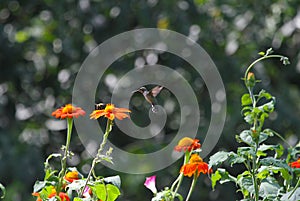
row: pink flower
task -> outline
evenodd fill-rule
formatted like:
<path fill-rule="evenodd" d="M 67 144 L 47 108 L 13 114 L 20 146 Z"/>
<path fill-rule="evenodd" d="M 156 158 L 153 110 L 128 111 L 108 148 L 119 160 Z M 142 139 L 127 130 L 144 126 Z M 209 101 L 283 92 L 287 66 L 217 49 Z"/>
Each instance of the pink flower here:
<path fill-rule="evenodd" d="M 145 182 L 144 185 L 154 193 L 152 194 L 156 194 L 157 192 L 157 190 L 155 184 L 156 176 L 154 175 L 155 176 L 147 177 Z"/>

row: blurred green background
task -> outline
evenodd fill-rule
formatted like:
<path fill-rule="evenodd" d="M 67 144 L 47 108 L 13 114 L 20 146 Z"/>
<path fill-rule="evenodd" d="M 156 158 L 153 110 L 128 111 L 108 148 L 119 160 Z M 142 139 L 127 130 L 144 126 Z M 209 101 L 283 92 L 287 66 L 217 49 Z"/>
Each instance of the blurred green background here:
<path fill-rule="evenodd" d="M 50 153 L 59 151 L 65 140 L 65 122 L 51 118 L 51 112 L 56 108 L 71 101 L 72 87 L 77 73 L 82 63 L 91 50 L 109 38 L 125 31 L 139 28 L 152 27 L 167 28 L 185 35 L 198 42 L 208 53 L 215 63 L 222 77 L 227 92 L 227 119 L 222 136 L 213 152 L 220 150 L 235 150 L 237 145 L 234 141 L 235 134 L 247 127 L 240 113 L 240 97 L 245 90 L 241 80 L 246 66 L 258 57 L 257 53 L 271 47 L 278 53 L 290 57 L 291 64 L 285 67 L 277 60 L 271 60 L 258 64 L 255 68 L 256 77 L 262 80 L 259 86 L 271 92 L 277 99 L 276 110 L 265 124 L 280 133 L 293 145 L 298 141 L 300 126 L 300 5 L 298 0 L 243 0 L 210 1 L 206 0 L 122 0 L 68 0 L 64 1 L 46 0 L 24 0 L 20 1 L 0 0 L 0 27 L 1 31 L 0 44 L 0 180 L 7 188 L 7 197 L 3 200 L 26 201 L 34 200 L 31 195 L 33 183 L 38 179 L 43 180 L 43 162 Z M 149 54 L 156 55 L 158 64 L 167 65 L 181 73 L 189 82 L 198 96 L 201 112 L 201 122 L 197 137 L 202 140 L 209 124 L 211 104 L 205 84 L 198 74 L 194 73 L 192 68 L 177 58 L 166 54 L 159 55 L 150 51 L 140 51 L 118 60 L 108 71 L 103 81 L 99 85 L 99 99 L 109 101 L 111 79 L 118 79 L 130 69 L 146 64 Z M 118 200 L 150 200 L 151 192 L 143 186 L 146 175 L 128 175 L 113 171 L 98 165 L 97 172 L 105 176 L 120 174 L 122 179 L 122 195 Z M 201 175 L 191 200 L 223 201 L 239 199 L 234 184 L 218 185 L 215 191 L 211 190 L 209 178 Z M 175 98 L 166 90 L 159 99 L 159 104 L 171 106 L 165 130 L 165 137 L 158 139 L 162 143 L 173 137 L 167 134 L 178 129 L 178 116 L 180 112 Z M 69 165 L 78 167 L 85 175 L 91 159 L 74 131 L 70 148 L 75 154 Z M 142 141 L 136 141 L 119 132 L 116 127 L 110 140 L 119 146 L 141 152 L 160 148 L 155 144 L 146 144 Z M 169 167 L 156 173 L 158 189 L 171 184 L 178 172 L 181 160 Z M 147 117 L 149 105 L 144 104 L 140 96 L 134 95 L 132 109 L 139 117 L 131 117 L 140 125 L 146 125 L 149 119 Z M 189 186 L 189 181 L 187 180 L 180 192 L 185 195 Z M 241 171 L 240 166 L 229 170 L 235 173 Z M 54 165 L 59 165 L 59 161 L 54 161 Z"/>

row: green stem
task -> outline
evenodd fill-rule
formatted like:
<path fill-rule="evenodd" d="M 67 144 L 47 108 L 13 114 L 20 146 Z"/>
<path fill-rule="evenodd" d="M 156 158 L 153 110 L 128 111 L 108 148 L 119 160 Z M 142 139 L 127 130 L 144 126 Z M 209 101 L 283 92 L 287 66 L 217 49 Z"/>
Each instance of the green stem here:
<path fill-rule="evenodd" d="M 66 173 L 66 164 L 68 156 L 69 149 L 70 143 L 73 124 L 73 119 L 71 118 L 67 118 L 67 136 L 66 143 L 64 151 L 64 153 L 63 157 L 61 161 L 61 172 L 60 170 L 58 177 L 59 177 L 59 181 L 56 191 L 58 195 L 60 191 L 61 193 L 61 189 L 63 185 L 63 180 L 64 176 Z"/>
<path fill-rule="evenodd" d="M 188 201 L 193 191 L 197 181 L 198 176 L 196 171 L 196 173 L 194 175 L 192 183 L 190 189 L 186 198 L 186 201 Z"/>
<path fill-rule="evenodd" d="M 288 199 L 292 198 L 291 197 L 295 192 L 300 185 L 300 178 L 299 178 L 297 183 L 291 194 L 288 196 Z"/>
<path fill-rule="evenodd" d="M 253 168 L 251 172 L 252 176 L 252 179 L 254 187 L 255 192 L 254 197 L 255 195 L 255 201 L 258 201 L 259 199 L 259 190 L 258 183 L 256 175 L 257 167 L 256 168 L 257 159 L 256 155 L 257 151 L 257 147 L 255 151 L 255 156 L 253 158 Z M 258 148 L 258 144 L 257 142 L 257 146 Z"/>
<path fill-rule="evenodd" d="M 108 119 L 107 122 L 105 133 L 104 133 L 102 141 L 97 152 L 97 154 L 95 158 L 93 159 L 91 168 L 88 175 L 84 186 L 83 187 L 82 192 L 81 190 L 80 197 L 84 196 L 83 195 L 84 189 L 85 189 L 91 177 L 93 170 L 94 172 L 95 165 L 101 161 L 101 159 L 100 157 L 108 138 L 108 136 L 111 130 L 112 130 L 113 120 Z"/>
<path fill-rule="evenodd" d="M 257 116 L 255 116 L 253 124 L 253 128 L 255 133 L 256 133 L 254 137 L 253 135 L 253 138 L 255 142 L 255 154 L 252 161 L 252 170 L 249 172 L 251 172 L 252 180 L 254 187 L 254 193 L 255 201 L 258 201 L 259 199 L 259 191 L 258 182 L 256 177 L 257 167 L 257 154 L 259 143 L 259 139 L 260 127 L 259 128 L 257 124 L 258 122 Z M 252 101 L 252 107 L 255 108 L 257 102 L 255 97 L 253 93 L 253 88 L 249 87 L 247 87 L 250 96 Z M 255 63 L 254 61 L 248 68 L 247 70 L 248 72 Z M 262 58 L 257 60 L 255 61 L 257 62 L 263 59 Z M 247 74 L 244 75 L 247 76 Z M 263 58 L 265 58 L 264 56 Z M 263 125 L 259 125 L 261 126 Z"/>
<path fill-rule="evenodd" d="M 254 62 L 249 65 L 245 73 L 244 78 L 245 84 L 247 80 L 247 76 L 252 67 L 257 63 L 265 59 L 270 58 L 283 58 L 283 56 L 279 55 L 268 55 L 264 56 L 254 61 Z"/>
<path fill-rule="evenodd" d="M 292 147 L 287 140 L 286 140 L 278 133 L 272 130 L 273 133 L 285 143 L 290 147 L 288 148 L 292 148 Z"/>
<path fill-rule="evenodd" d="M 170 189 L 172 193 L 172 200 L 174 200 L 181 184 L 184 176 L 183 173 L 180 173 L 180 174 L 177 178 L 172 185 L 171 189 Z M 187 151 L 186 150 L 184 158 L 184 162 L 183 165 L 186 165 L 188 162 L 191 155 L 191 152 Z M 177 184 L 175 191 L 173 193 L 173 190 L 176 184 Z"/>

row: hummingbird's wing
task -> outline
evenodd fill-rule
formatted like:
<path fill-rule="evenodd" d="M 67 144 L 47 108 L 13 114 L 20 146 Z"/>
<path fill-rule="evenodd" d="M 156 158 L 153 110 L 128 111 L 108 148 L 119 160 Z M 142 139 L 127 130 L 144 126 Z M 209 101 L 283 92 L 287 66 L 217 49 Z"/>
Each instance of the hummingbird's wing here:
<path fill-rule="evenodd" d="M 158 86 L 154 87 L 152 90 L 151 88 L 150 94 L 153 96 L 151 97 L 156 97 L 160 92 L 163 88 L 162 86 Z"/>

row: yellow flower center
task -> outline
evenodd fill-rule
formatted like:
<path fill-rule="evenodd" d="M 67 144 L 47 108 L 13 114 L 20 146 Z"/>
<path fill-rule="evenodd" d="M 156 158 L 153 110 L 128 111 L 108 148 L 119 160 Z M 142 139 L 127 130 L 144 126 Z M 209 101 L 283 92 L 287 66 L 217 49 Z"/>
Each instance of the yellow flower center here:
<path fill-rule="evenodd" d="M 112 104 L 107 104 L 105 108 L 105 112 L 109 113 L 113 113 L 114 107 L 114 105 Z"/>
<path fill-rule="evenodd" d="M 69 114 L 73 113 L 74 109 L 74 107 L 70 104 L 68 104 L 63 108 L 62 113 L 65 113 L 63 114 L 69 113 Z"/>
<path fill-rule="evenodd" d="M 78 177 L 78 172 L 76 171 L 71 171 L 73 172 L 69 172 L 66 174 L 66 178 L 73 179 L 77 179 Z"/>
<path fill-rule="evenodd" d="M 197 154 L 192 154 L 191 159 L 190 157 L 189 163 L 198 163 L 203 162 L 202 158 Z"/>

